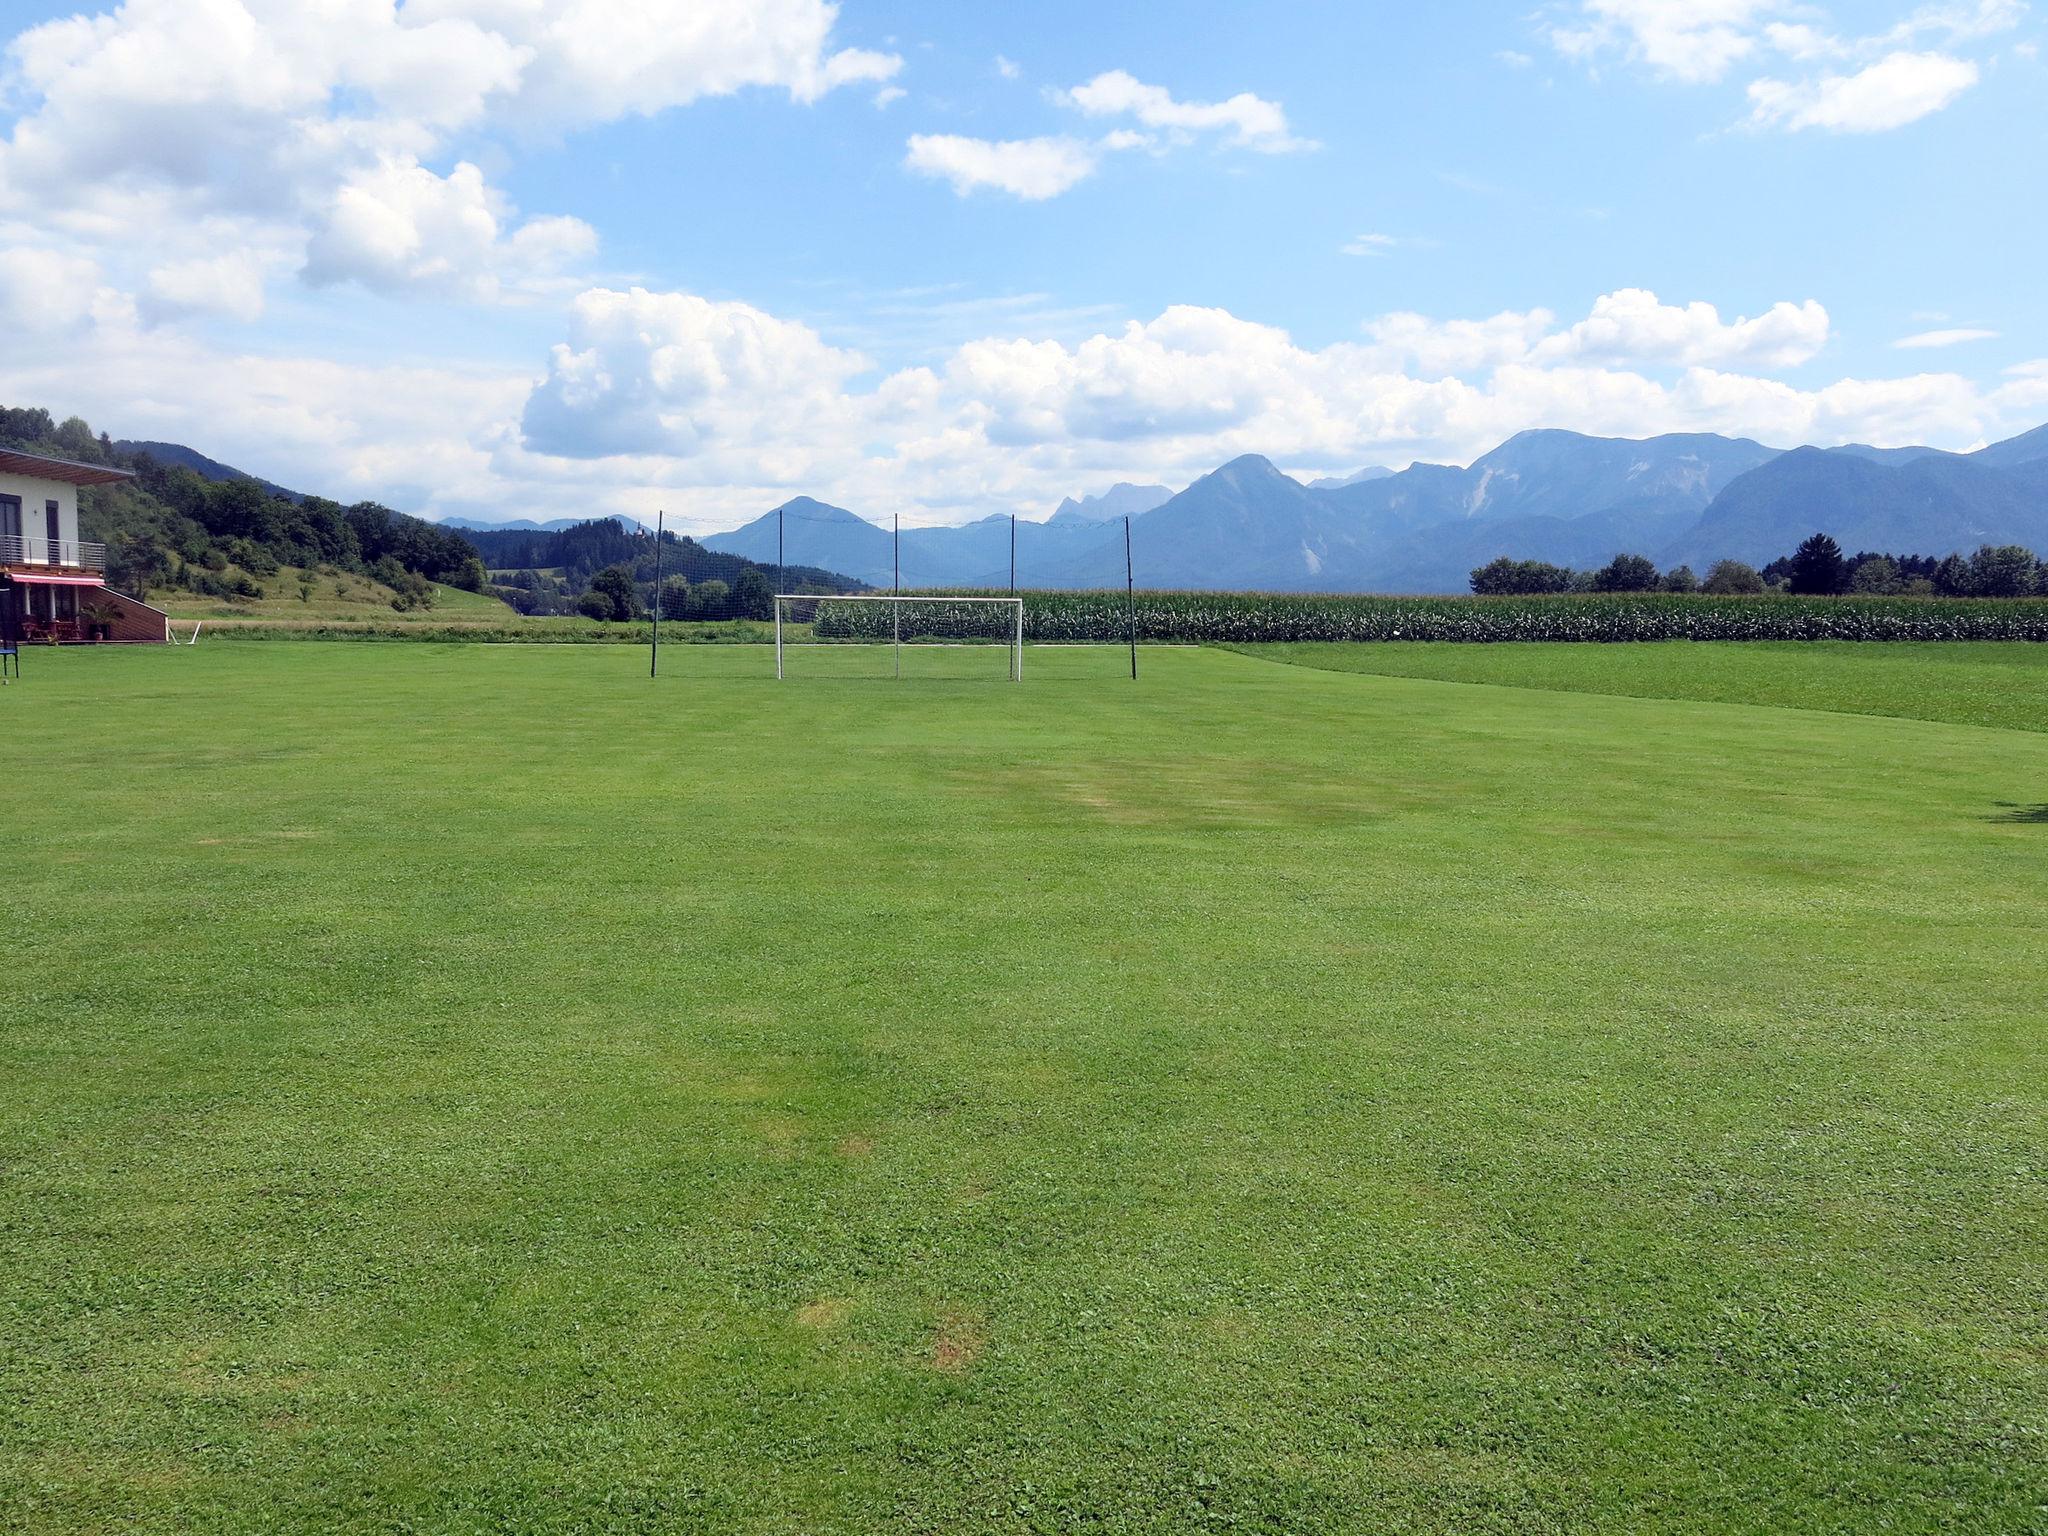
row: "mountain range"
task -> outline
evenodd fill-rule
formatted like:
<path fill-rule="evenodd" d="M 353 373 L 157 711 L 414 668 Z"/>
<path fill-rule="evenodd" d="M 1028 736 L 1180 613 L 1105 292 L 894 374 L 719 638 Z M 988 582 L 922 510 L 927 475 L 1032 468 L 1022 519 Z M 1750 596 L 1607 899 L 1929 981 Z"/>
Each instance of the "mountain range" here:
<path fill-rule="evenodd" d="M 1626 551 L 1647 555 L 1664 567 L 1733 558 L 1760 565 L 1789 552 L 1810 533 L 1827 532 L 1845 549 L 1941 555 L 1990 543 L 2020 543 L 2048 553 L 2048 426 L 1965 455 L 1924 448 L 1774 449 L 1746 439 L 1682 433 L 1641 440 L 1596 438 L 1559 430 L 1524 431 L 1465 468 L 1425 464 L 1304 485 L 1256 454 L 1239 458 L 1130 517 L 1138 583 L 1157 588 L 1415 592 L 1463 591 L 1471 569 L 1501 555 L 1587 569 Z M 1125 575 L 1122 515 L 1161 489 L 1120 486 L 1100 497 L 1066 502 L 1048 523 L 1015 522 L 1017 580 L 1028 588 L 1120 586 Z M 827 567 L 882 588 L 898 579 L 890 533 L 844 509 L 800 497 L 740 529 L 703 539 L 705 546 L 775 564 L 779 528 L 788 562 Z M 964 526 L 903 530 L 900 578 L 904 587 L 1008 585 L 1012 520 L 1000 515 Z"/>

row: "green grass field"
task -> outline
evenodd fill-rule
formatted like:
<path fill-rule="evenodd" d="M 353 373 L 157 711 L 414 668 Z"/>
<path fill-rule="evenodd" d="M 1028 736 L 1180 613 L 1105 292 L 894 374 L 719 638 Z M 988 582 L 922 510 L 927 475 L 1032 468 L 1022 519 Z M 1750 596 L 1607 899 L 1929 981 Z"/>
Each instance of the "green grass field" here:
<path fill-rule="evenodd" d="M 1928 643 L 1780 642 L 1741 644 L 1664 642 L 1632 644 L 1289 644 L 1241 646 L 1248 655 L 1330 670 L 1542 689 L 1546 691 L 1697 700 L 1892 716 L 2048 732 L 2048 645 L 2002 643 Z"/>
<path fill-rule="evenodd" d="M 1022 687 L 1001 684 L 999 651 L 920 651 L 899 687 L 868 652 L 809 653 L 781 687 L 759 648 L 679 648 L 658 682 L 623 648 L 226 644 L 38 653 L 0 702 L 16 776 L 0 1090 L 0 1527 L 31 1532 L 1803 1532 L 2042 1531 L 2048 1490 L 2048 743 L 2036 718 L 1977 724 L 1812 710 L 2007 692 L 2039 665 L 2000 647 L 1915 654 L 1715 650 L 1754 706 L 1649 697 L 1623 647 L 1570 653 L 1539 689 L 1367 675 L 1210 650 L 1149 651 L 1134 686 L 1117 651 L 1031 650 Z"/>

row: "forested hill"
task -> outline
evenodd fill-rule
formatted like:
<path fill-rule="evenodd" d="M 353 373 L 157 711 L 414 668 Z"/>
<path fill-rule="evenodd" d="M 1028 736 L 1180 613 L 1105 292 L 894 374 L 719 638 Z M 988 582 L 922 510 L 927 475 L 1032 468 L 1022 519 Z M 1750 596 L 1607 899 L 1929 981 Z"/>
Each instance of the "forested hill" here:
<path fill-rule="evenodd" d="M 146 452 L 128 451 L 75 416 L 59 424 L 42 408 L 0 408 L 0 446 L 130 470 L 138 477 L 132 483 L 80 488 L 80 538 L 108 546 L 108 584 L 139 597 L 170 586 L 226 597 L 259 595 L 259 581 L 287 566 L 309 571 L 324 566 L 368 577 L 390 588 L 397 608 L 431 604 L 433 581 L 481 592 L 487 581 L 477 550 L 460 534 L 369 501 L 345 506 L 316 495 L 289 496 L 253 478 L 210 479 L 185 464 L 166 464 Z"/>
<path fill-rule="evenodd" d="M 584 522 L 556 532 L 521 530 L 469 530 L 466 535 L 492 573 L 498 595 L 527 611 L 551 611 L 545 597 L 551 592 L 565 612 L 598 572 L 616 567 L 627 569 L 637 584 L 652 584 L 656 573 L 656 545 L 651 533 L 626 529 L 617 519 L 607 517 Z M 660 572 L 665 583 L 686 583 L 693 588 L 719 582 L 736 591 L 749 570 L 765 582 L 782 581 L 788 590 L 815 592 L 859 591 L 861 582 L 821 568 L 791 566 L 782 571 L 739 555 L 708 550 L 692 538 L 665 532 L 660 555 Z"/>

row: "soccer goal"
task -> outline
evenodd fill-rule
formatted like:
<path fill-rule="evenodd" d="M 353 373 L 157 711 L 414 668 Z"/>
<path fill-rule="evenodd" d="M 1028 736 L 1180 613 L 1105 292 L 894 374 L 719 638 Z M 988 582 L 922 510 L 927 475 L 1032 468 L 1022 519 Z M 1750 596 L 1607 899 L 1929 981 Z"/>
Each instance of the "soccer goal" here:
<path fill-rule="evenodd" d="M 1024 606 L 1022 598 L 909 595 L 822 595 L 778 594 L 775 598 L 776 677 L 786 677 L 786 654 L 808 649 L 869 648 L 868 654 L 889 651 L 889 675 L 901 678 L 906 647 L 915 653 L 931 647 L 1002 649 L 1007 655 L 1009 681 L 1021 682 Z M 835 669 L 837 675 L 874 675 L 880 668 Z"/>

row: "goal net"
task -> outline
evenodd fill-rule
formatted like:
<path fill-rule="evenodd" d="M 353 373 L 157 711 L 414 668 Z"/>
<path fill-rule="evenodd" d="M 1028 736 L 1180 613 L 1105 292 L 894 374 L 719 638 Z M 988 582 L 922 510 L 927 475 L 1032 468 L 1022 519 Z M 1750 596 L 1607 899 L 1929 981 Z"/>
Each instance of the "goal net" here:
<path fill-rule="evenodd" d="M 1009 681 L 1022 681 L 1023 599 L 1003 597 L 778 594 L 775 598 L 776 677 L 781 680 L 792 671 L 818 676 L 999 676 L 1005 664 Z"/>

